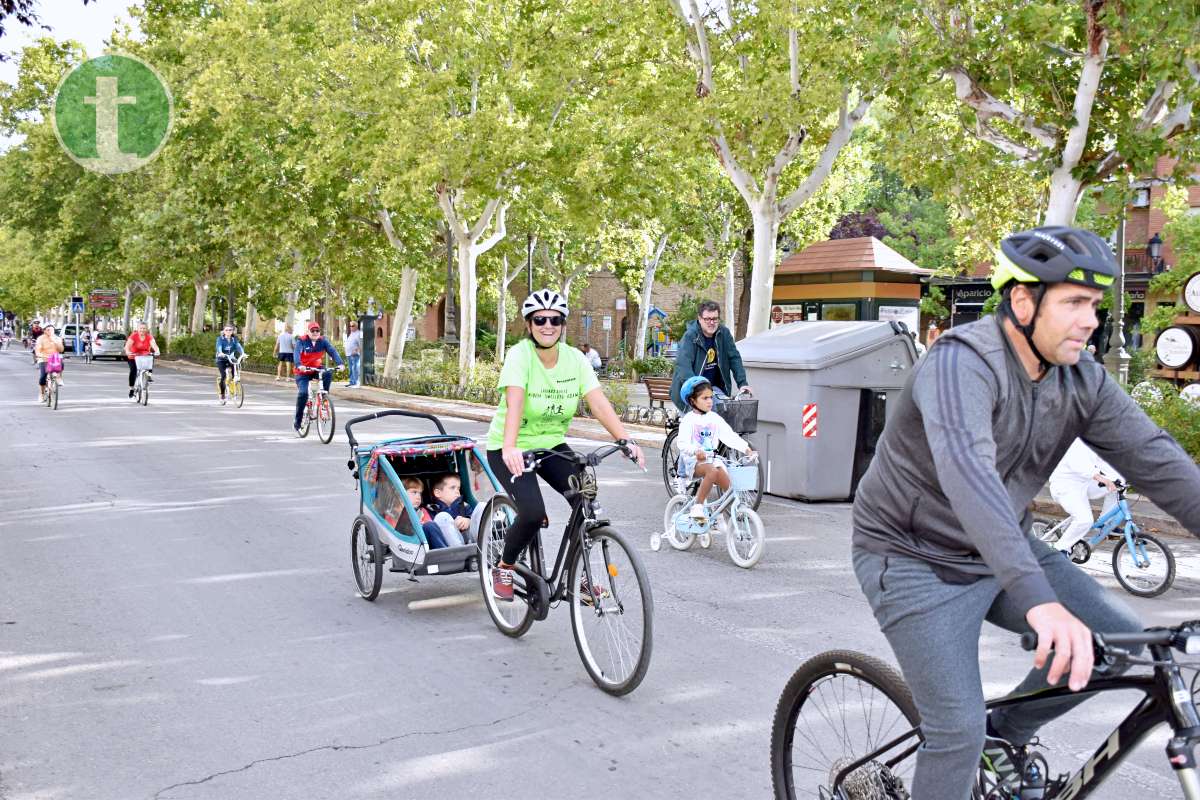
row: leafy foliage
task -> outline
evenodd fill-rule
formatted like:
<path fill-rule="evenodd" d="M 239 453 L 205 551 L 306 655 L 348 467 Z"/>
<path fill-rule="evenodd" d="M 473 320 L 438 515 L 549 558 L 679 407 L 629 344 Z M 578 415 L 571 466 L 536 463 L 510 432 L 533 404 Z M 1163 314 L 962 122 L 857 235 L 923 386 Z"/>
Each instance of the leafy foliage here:
<path fill-rule="evenodd" d="M 1136 395 L 1139 403 L 1154 422 L 1173 437 L 1195 461 L 1200 462 L 1200 404 L 1181 398 L 1176 387 L 1166 382 L 1155 382 L 1159 392 L 1140 392 Z"/>

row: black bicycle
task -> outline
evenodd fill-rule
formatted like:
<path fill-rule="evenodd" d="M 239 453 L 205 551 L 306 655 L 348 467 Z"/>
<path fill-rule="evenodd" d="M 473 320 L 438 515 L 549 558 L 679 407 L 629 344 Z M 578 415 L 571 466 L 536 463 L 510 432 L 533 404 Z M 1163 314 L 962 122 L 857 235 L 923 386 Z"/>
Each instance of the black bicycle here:
<path fill-rule="evenodd" d="M 728 422 L 735 432 L 750 441 L 749 436 L 757 430 L 757 412 L 758 400 L 747 396 L 744 391 L 736 397 L 716 401 L 713 409 Z M 680 416 L 671 416 L 666 421 L 667 432 L 662 448 L 662 461 L 663 481 L 669 497 L 673 497 L 686 491 L 686 482 L 678 475 L 679 453 L 677 442 Z M 758 479 L 754 488 L 739 492 L 742 503 L 756 511 L 761 503 L 765 481 L 765 461 L 761 458 L 757 461 Z M 720 444 L 716 452 L 725 459 L 735 460 L 731 452 L 724 444 Z"/>
<path fill-rule="evenodd" d="M 526 470 L 532 470 L 548 458 L 564 458 L 581 467 L 564 496 L 572 506 L 552 572 L 546 572 L 541 532 L 537 534 L 514 567 L 514 601 L 500 601 L 494 595 L 490 569 L 500 562 L 506 533 L 517 515 L 516 505 L 506 494 L 491 497 L 481 519 L 479 545 L 481 566 L 479 573 L 486 608 L 499 631 L 513 638 L 524 635 L 535 620 L 545 620 L 551 608 L 566 600 L 569 606 L 574 637 L 581 660 L 593 681 L 605 692 L 619 696 L 631 692 L 641 683 L 648 669 L 652 651 L 653 601 L 648 579 L 638 554 L 617 531 L 613 530 L 596 501 L 598 488 L 594 469 L 606 458 L 618 452 L 632 458 L 628 442 L 622 441 L 585 453 L 534 450 L 526 453 Z"/>
<path fill-rule="evenodd" d="M 776 798 L 815 798 L 821 800 L 908 800 L 915 755 L 922 742 L 919 716 L 910 692 L 899 673 L 884 661 L 852 651 L 829 651 L 806 661 L 793 675 L 780 698 L 774 717 L 771 746 L 772 777 Z M 1200 779 L 1193 750 L 1200 741 L 1200 662 L 1175 662 L 1172 649 L 1188 655 L 1200 655 L 1200 619 L 1171 628 L 1152 628 L 1137 634 L 1093 634 L 1097 665 L 1110 668 L 1118 664 L 1153 667 L 1153 674 L 1094 677 L 1082 693 L 1091 694 L 1133 689 L 1142 692 L 1142 699 L 1077 772 L 1052 778 L 1044 758 L 1037 753 L 1026 761 L 1021 788 L 995 786 L 978 777 L 972 795 L 973 800 L 1008 800 L 1031 797 L 1053 800 L 1087 798 L 1154 727 L 1166 723 L 1173 731 L 1165 752 L 1188 800 L 1200 800 Z M 987 701 L 988 710 L 1049 699 L 1078 696 L 1064 685 Z M 1036 650 L 1036 634 L 1025 633 L 1021 641 L 1025 650 Z M 1150 657 L 1134 656 L 1127 648 L 1147 646 Z M 1181 671 L 1197 671 L 1189 687 Z"/>

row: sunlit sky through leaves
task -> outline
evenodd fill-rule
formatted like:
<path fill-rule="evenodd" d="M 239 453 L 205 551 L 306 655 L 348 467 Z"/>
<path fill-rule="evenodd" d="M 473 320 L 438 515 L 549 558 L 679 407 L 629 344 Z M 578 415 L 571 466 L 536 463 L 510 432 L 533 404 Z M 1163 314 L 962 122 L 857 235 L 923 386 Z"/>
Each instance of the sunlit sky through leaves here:
<path fill-rule="evenodd" d="M 88 55 L 92 57 L 102 54 L 106 40 L 118 25 L 130 22 L 128 10 L 137 0 L 94 0 L 85 6 L 81 0 L 42 0 L 36 4 L 36 12 L 42 26 L 50 27 L 48 31 L 39 26 L 27 27 L 19 24 L 12 18 L 6 19 L 5 34 L 0 41 L 0 51 L 11 59 L 0 64 L 0 82 L 12 84 L 17 80 L 20 51 L 37 39 L 46 36 L 62 41 L 72 39 L 82 43 Z M 6 150 L 15 140 L 0 136 L 0 150 Z"/>

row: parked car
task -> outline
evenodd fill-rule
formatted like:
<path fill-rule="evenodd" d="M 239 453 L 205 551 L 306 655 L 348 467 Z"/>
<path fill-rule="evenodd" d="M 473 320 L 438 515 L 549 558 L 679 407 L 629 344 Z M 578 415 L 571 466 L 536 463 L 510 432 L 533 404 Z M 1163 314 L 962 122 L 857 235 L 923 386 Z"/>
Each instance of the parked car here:
<path fill-rule="evenodd" d="M 65 323 L 59 333 L 64 343 L 64 351 L 65 355 L 70 356 L 75 353 L 75 339 L 77 334 L 81 331 L 86 331 L 88 326 L 75 323 Z"/>
<path fill-rule="evenodd" d="M 98 359 L 103 358 L 124 359 L 124 348 L 127 337 L 124 333 L 113 331 L 101 331 L 93 335 L 93 358 Z"/>

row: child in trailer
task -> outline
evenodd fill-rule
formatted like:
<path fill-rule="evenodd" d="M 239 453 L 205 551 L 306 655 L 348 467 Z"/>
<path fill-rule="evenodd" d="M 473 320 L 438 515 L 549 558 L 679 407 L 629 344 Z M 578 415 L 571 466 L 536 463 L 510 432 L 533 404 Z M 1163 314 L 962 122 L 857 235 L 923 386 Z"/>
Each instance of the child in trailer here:
<path fill-rule="evenodd" d="M 406 508 L 399 494 L 380 469 L 377 476 L 374 505 L 376 509 L 389 525 L 395 530 L 410 536 L 415 536 Z M 430 549 L 444 548 L 448 545 L 443 536 L 441 527 L 434 522 L 429 512 L 425 509 L 423 496 L 424 484 L 419 478 L 409 476 L 402 478 L 402 483 L 408 496 L 409 503 L 417 514 Z"/>
<path fill-rule="evenodd" d="M 707 517 L 704 507 L 704 501 L 714 484 L 724 491 L 730 487 L 730 478 L 720 462 L 714 462 L 713 457 L 720 442 L 734 450 L 753 456 L 754 452 L 749 443 L 736 433 L 725 420 L 713 411 L 714 397 L 712 384 L 700 375 L 686 380 L 679 395 L 689 409 L 681 418 L 678 432 L 679 474 L 689 480 L 696 475 L 702 480 L 690 514 L 692 518 L 703 521 Z"/>
<path fill-rule="evenodd" d="M 470 531 L 470 518 L 475 508 L 462 497 L 460 476 L 453 473 L 447 473 L 432 480 L 432 492 L 433 498 L 423 509 L 432 516 L 433 521 L 439 528 L 443 539 L 451 546 L 460 546 L 466 544 L 471 538 Z"/>

